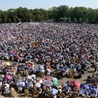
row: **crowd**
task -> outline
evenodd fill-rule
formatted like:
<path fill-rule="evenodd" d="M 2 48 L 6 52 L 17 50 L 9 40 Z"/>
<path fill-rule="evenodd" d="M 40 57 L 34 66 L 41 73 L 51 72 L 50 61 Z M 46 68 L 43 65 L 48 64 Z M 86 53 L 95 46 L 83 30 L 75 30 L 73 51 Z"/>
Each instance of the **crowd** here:
<path fill-rule="evenodd" d="M 96 24 L 76 24 L 72 23 L 68 24 L 62 23 L 23 23 L 19 24 L 12 23 L 8 24 L 0 24 L 0 69 L 2 74 L 1 78 L 2 86 L 1 84 L 1 89 L 2 95 L 8 94 L 6 93 L 11 90 L 12 86 L 14 88 L 16 92 L 22 91 L 22 93 L 25 93 L 26 88 L 32 94 L 34 98 L 34 91 L 37 91 L 38 96 L 36 97 L 41 96 L 39 97 L 44 96 L 43 98 L 60 98 L 58 97 L 63 96 L 62 98 L 67 95 L 71 97 L 75 98 L 75 96 L 82 96 L 87 95 L 92 98 L 97 98 L 98 96 L 98 25 Z M 76 79 L 77 79 L 81 78 L 83 74 L 87 74 L 84 72 L 91 68 L 92 66 L 94 69 L 94 73 L 92 76 L 88 76 L 88 80 L 85 84 L 81 84 L 76 81 L 77 80 L 68 81 L 64 84 L 60 86 L 58 84 L 58 79 L 65 77 Z M 54 77 L 50 78 L 41 79 L 38 77 L 50 76 L 52 75 Z M 46 94 L 47 90 L 48 88 L 48 93 Z"/>

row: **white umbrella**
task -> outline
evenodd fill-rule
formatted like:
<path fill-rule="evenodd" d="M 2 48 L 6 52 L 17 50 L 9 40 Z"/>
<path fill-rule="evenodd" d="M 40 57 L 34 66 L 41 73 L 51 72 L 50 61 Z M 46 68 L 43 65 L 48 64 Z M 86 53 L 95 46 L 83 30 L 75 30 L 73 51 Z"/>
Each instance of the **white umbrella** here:
<path fill-rule="evenodd" d="M 35 86 L 38 88 L 42 87 L 41 86 L 41 84 L 37 82 L 36 84 L 35 82 Z"/>
<path fill-rule="evenodd" d="M 40 66 L 40 69 L 44 69 L 44 67 L 42 66 Z"/>
<path fill-rule="evenodd" d="M 37 77 L 35 76 L 37 75 L 33 74 L 30 76 L 35 79 Z"/>
<path fill-rule="evenodd" d="M 44 82 L 40 79 L 38 79 L 37 81 L 38 83 L 42 83 Z"/>
<path fill-rule="evenodd" d="M 54 95 L 58 94 L 58 90 L 54 88 L 53 88 L 49 91 Z"/>
<path fill-rule="evenodd" d="M 52 86 L 53 84 L 51 81 L 45 80 L 44 79 L 43 84 L 46 86 Z"/>
<path fill-rule="evenodd" d="M 32 78 L 32 76 L 28 75 L 30 76 L 26 76 L 28 77 L 26 78 L 31 80 Z"/>
<path fill-rule="evenodd" d="M 56 77 L 54 77 L 53 76 L 52 81 L 58 81 Z"/>

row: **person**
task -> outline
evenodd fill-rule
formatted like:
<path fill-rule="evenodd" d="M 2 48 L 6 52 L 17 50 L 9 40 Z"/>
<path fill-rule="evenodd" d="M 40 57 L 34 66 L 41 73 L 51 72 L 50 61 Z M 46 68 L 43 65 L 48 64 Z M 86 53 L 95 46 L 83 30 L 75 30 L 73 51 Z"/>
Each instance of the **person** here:
<path fill-rule="evenodd" d="M 10 89 L 10 85 L 6 82 L 1 86 L 3 86 L 2 89 L 2 94 L 5 95 L 7 94 Z"/>
<path fill-rule="evenodd" d="M 95 73 L 98 69 L 98 62 L 96 61 L 94 65 L 95 70 L 94 71 Z"/>
<path fill-rule="evenodd" d="M 46 72 L 47 67 L 46 64 L 47 61 L 50 62 L 51 67 L 53 68 L 53 65 L 57 67 L 57 70 L 60 69 L 60 63 L 62 67 L 61 70 L 63 70 L 64 70 L 64 72 L 61 76 L 62 72 L 58 75 L 62 77 L 64 74 L 65 77 L 68 72 L 68 71 L 70 68 L 72 72 L 79 72 L 82 70 L 83 72 L 89 68 L 91 67 L 91 63 L 94 59 L 96 61 L 98 58 L 98 48 L 97 50 L 98 38 L 97 33 L 98 29 L 98 25 L 94 24 L 72 24 L 74 23 L 69 24 L 63 23 L 65 24 L 59 23 L 21 23 L 21 25 L 19 26 L 13 23 L 9 24 L 0 24 L 0 28 L 2 32 L 0 34 L 0 59 L 3 60 L 10 60 L 12 64 L 14 61 L 17 62 L 18 66 L 16 67 L 12 65 L 10 65 L 14 67 L 18 70 L 15 72 L 20 74 L 20 77 L 18 77 L 18 81 L 22 81 L 23 78 L 25 78 L 24 74 L 26 69 L 28 72 L 32 72 L 34 68 L 34 70 L 37 77 L 38 76 L 37 72 Z M 26 61 L 30 61 L 30 60 L 37 64 L 39 64 L 43 63 L 43 65 L 45 65 L 42 69 L 38 67 L 36 66 L 26 66 Z M 4 68 L 0 67 L 0 68 L 3 72 L 4 75 L 6 75 L 6 73 L 10 73 L 10 71 L 8 67 Z M 32 41 L 36 43 L 36 42 L 40 42 L 40 46 L 32 45 Z M 68 85 L 72 90 L 73 86 L 70 82 L 70 85 Z M 8 84 L 11 85 L 10 83 L 14 84 L 12 79 Z M 96 66 L 93 66 L 94 70 L 97 72 Z M 8 80 L 3 78 L 2 83 Z M 37 82 L 33 78 L 32 80 L 33 82 L 33 79 L 35 84 Z M 51 71 L 49 68 L 49 73 L 50 75 Z M 20 31 L 20 26 L 21 26 L 21 30 Z M 65 70 L 66 67 L 68 70 Z M 76 75 L 77 77 L 77 73 L 75 73 Z M 71 74 L 74 75 L 74 73 Z M 25 83 L 26 82 L 22 83 L 25 84 Z M 13 61 L 12 59 L 13 57 Z"/>

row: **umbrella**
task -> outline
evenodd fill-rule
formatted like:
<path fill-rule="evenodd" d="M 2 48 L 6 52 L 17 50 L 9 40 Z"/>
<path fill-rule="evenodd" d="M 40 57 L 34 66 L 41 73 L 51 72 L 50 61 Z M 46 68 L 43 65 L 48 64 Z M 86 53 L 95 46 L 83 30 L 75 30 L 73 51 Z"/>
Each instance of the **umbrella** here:
<path fill-rule="evenodd" d="M 32 76 L 28 75 L 30 76 L 26 76 L 28 77 L 26 78 L 31 80 L 32 78 Z"/>
<path fill-rule="evenodd" d="M 44 69 L 44 66 L 40 66 L 40 69 Z"/>
<path fill-rule="evenodd" d="M 27 88 L 33 87 L 33 84 L 31 80 L 30 82 L 29 82 L 26 84 Z"/>
<path fill-rule="evenodd" d="M 58 81 L 56 77 L 54 77 L 53 76 L 52 81 Z"/>
<path fill-rule="evenodd" d="M 25 64 L 29 67 L 33 65 L 30 63 Z"/>
<path fill-rule="evenodd" d="M 6 75 L 6 78 L 10 80 L 12 79 L 12 76 L 10 75 Z"/>
<path fill-rule="evenodd" d="M 97 93 L 98 95 L 98 89 L 96 88 L 92 88 L 91 91 Z"/>
<path fill-rule="evenodd" d="M 33 74 L 30 76 L 35 79 L 37 77 L 35 76 L 37 75 Z"/>
<path fill-rule="evenodd" d="M 37 81 L 38 83 L 42 83 L 44 82 L 40 79 L 38 79 Z"/>
<path fill-rule="evenodd" d="M 23 81 L 19 82 L 18 81 L 17 86 L 25 87 L 23 86 L 25 86 L 25 82 Z"/>
<path fill-rule="evenodd" d="M 82 84 L 82 88 L 87 89 L 89 89 L 89 86 L 86 84 Z"/>
<path fill-rule="evenodd" d="M 57 86 L 56 87 L 58 86 L 58 83 L 55 79 L 53 82 L 53 86 Z"/>
<path fill-rule="evenodd" d="M 96 75 L 95 79 L 98 79 L 98 75 Z"/>
<path fill-rule="evenodd" d="M 73 81 L 73 83 L 76 88 L 80 88 L 80 83 L 76 81 Z"/>
<path fill-rule="evenodd" d="M 11 63 L 7 61 L 5 64 L 8 66 L 11 66 Z"/>
<path fill-rule="evenodd" d="M 58 90 L 54 88 L 53 88 L 49 91 L 54 95 L 58 94 Z"/>
<path fill-rule="evenodd" d="M 35 82 L 35 86 L 38 88 L 42 87 L 41 86 L 41 84 L 37 82 L 36 84 Z"/>
<path fill-rule="evenodd" d="M 46 77 L 45 80 L 51 81 L 51 78 L 50 77 Z"/>
<path fill-rule="evenodd" d="M 43 81 L 43 85 L 48 86 L 52 86 L 53 84 L 51 81 L 45 80 Z"/>

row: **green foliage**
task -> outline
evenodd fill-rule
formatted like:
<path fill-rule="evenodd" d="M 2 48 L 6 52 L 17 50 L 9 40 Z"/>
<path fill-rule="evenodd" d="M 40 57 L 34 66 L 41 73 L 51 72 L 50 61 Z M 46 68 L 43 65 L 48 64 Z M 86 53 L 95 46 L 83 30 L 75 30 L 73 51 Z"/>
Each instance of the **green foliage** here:
<path fill-rule="evenodd" d="M 7 16 L 6 19 L 5 17 L 3 22 L 5 23 L 9 22 L 7 20 Z"/>
<path fill-rule="evenodd" d="M 80 19 L 79 17 L 79 22 L 82 23 L 83 22 L 81 17 Z"/>
<path fill-rule="evenodd" d="M 17 20 L 14 16 L 13 18 L 13 22 L 16 23 L 17 23 Z"/>
<path fill-rule="evenodd" d="M 8 21 L 10 24 L 12 22 L 11 18 L 9 18 Z"/>
<path fill-rule="evenodd" d="M 61 21 L 59 22 L 63 21 L 61 22 L 76 22 L 83 23 L 81 22 L 92 23 L 98 23 L 98 9 L 87 8 L 83 7 L 76 7 L 72 8 L 74 7 L 69 8 L 69 7 L 65 5 L 60 5 L 62 6 L 55 7 L 55 6 L 47 10 L 40 8 L 42 9 L 29 9 L 20 7 L 17 9 L 10 9 L 6 11 L 4 11 L 0 10 L 0 23 L 14 22 L 17 23 L 15 22 L 20 22 L 20 21 L 22 22 L 39 21 L 43 22 L 48 20 L 52 20 L 57 22 Z"/>
<path fill-rule="evenodd" d="M 71 18 L 69 16 L 68 18 L 68 22 L 70 23 L 71 22 Z"/>
<path fill-rule="evenodd" d="M 77 19 L 75 17 L 73 21 L 73 22 L 77 23 Z"/>
<path fill-rule="evenodd" d="M 0 23 L 2 23 L 3 22 L 1 17 L 0 19 Z"/>

